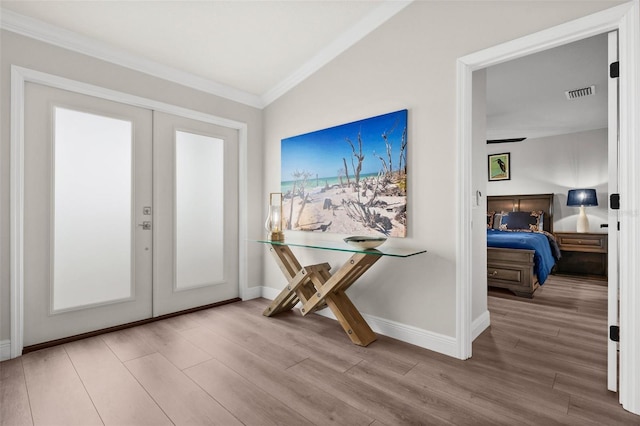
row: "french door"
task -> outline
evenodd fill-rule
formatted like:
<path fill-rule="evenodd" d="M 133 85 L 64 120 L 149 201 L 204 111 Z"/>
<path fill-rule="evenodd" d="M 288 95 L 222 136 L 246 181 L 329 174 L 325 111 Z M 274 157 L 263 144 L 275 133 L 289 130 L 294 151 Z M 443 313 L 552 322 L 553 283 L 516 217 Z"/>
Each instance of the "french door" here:
<path fill-rule="evenodd" d="M 28 82 L 25 87 L 24 198 L 24 346 L 31 345 L 233 298 L 238 295 L 237 258 L 237 173 L 232 165 L 237 163 L 237 135 L 233 130 L 103 99 Z"/>
<path fill-rule="evenodd" d="M 228 170 L 238 163 L 237 134 L 236 130 L 155 111 L 154 116 L 154 272 L 153 313 L 157 316 L 223 300 L 234 298 L 239 295 L 238 276 L 238 175 Z"/>

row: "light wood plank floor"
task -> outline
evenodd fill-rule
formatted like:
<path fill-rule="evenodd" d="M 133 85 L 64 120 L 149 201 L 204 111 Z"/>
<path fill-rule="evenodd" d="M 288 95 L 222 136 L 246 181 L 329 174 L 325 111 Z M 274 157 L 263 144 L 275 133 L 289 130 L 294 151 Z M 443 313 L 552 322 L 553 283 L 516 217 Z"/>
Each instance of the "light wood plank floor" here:
<path fill-rule="evenodd" d="M 493 325 L 474 342 L 472 360 L 460 361 L 382 336 L 367 348 L 352 345 L 336 322 L 316 315 L 304 318 L 295 311 L 267 319 L 260 314 L 269 301 L 262 299 L 227 305 L 27 354 L 20 358 L 0 363 L 0 425 L 138 425 L 187 424 L 218 425 L 399 425 L 403 424 L 506 425 L 639 425 L 640 417 L 628 414 L 617 403 L 615 394 L 606 391 L 606 286 L 601 282 L 552 276 L 531 301 L 491 289 L 488 302 Z"/>

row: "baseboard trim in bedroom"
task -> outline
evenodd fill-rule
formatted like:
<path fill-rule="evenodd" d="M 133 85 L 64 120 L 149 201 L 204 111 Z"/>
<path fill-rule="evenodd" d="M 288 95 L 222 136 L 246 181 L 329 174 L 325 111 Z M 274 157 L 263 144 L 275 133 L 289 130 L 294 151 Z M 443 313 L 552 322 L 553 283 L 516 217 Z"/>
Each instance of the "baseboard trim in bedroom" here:
<path fill-rule="evenodd" d="M 480 334 L 490 326 L 490 312 L 487 310 L 472 322 L 472 341 L 476 339 Z"/>
<path fill-rule="evenodd" d="M 457 351 L 456 338 L 432 332 L 416 327 L 371 315 L 362 313 L 362 315 L 374 332 L 389 337 L 449 356 L 456 357 Z M 271 300 L 275 299 L 281 291 L 270 287 L 262 286 L 262 297 Z M 335 320 L 337 319 L 329 309 L 325 309 L 316 313 L 325 317 Z"/>
<path fill-rule="evenodd" d="M 3 340 L 1 341 L 0 342 L 0 361 L 4 361 L 10 359 L 11 340 Z"/>

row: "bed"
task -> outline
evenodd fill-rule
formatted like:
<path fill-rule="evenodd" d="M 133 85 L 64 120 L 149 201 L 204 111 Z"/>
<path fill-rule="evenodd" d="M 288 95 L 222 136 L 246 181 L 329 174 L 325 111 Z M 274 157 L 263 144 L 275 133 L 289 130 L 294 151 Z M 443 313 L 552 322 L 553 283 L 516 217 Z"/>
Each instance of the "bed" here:
<path fill-rule="evenodd" d="M 508 289 L 518 296 L 532 298 L 534 293 L 550 274 L 560 254 L 553 235 L 553 194 L 533 194 L 523 195 L 487 196 L 487 276 L 488 286 Z"/>

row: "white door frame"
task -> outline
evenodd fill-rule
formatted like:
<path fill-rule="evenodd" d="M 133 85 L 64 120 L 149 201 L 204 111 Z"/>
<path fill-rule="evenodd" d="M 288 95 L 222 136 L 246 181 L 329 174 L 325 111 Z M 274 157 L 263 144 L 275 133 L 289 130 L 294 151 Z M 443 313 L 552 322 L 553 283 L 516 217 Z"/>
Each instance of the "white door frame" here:
<path fill-rule="evenodd" d="M 608 252 L 607 256 L 608 268 L 608 316 L 607 326 L 619 326 L 618 312 L 619 296 L 619 275 L 618 271 L 619 259 L 618 246 L 619 233 L 617 226 L 619 219 L 618 211 L 608 208 Z M 618 165 L 619 161 L 618 148 L 618 106 L 619 86 L 618 78 L 608 77 L 608 116 L 607 120 L 609 124 L 607 131 L 608 151 L 608 181 L 607 188 L 609 194 L 619 193 L 619 182 Z M 607 390 L 618 392 L 618 343 L 607 338 L 608 342 L 607 351 Z M 610 32 L 607 36 L 608 40 L 607 55 L 607 65 L 618 61 L 618 32 Z"/>
<path fill-rule="evenodd" d="M 238 130 L 239 154 L 238 174 L 239 182 L 239 251 L 238 255 L 239 267 L 239 292 L 242 299 L 248 296 L 247 276 L 247 123 L 236 121 L 125 93 L 112 90 L 62 77 L 12 65 L 11 70 L 11 148 L 10 171 L 10 306 L 11 330 L 10 359 L 20 356 L 23 350 L 24 292 L 24 163 L 24 128 L 25 86 L 27 82 L 36 83 L 152 110 L 163 112 Z"/>
<path fill-rule="evenodd" d="M 472 75 L 474 71 L 613 30 L 619 30 L 620 92 L 620 177 L 619 188 L 621 196 L 620 271 L 620 402 L 626 410 L 640 415 L 640 325 L 640 289 L 637 285 L 640 274 L 640 244 L 640 171 L 637 167 L 640 163 L 640 30 L 640 0 L 634 0 L 624 4 L 533 34 L 459 58 L 457 64 L 457 162 L 459 179 L 457 183 L 458 205 L 456 248 L 456 332 L 457 355 L 461 360 L 472 356 L 472 234 L 471 230 L 472 198 Z"/>

